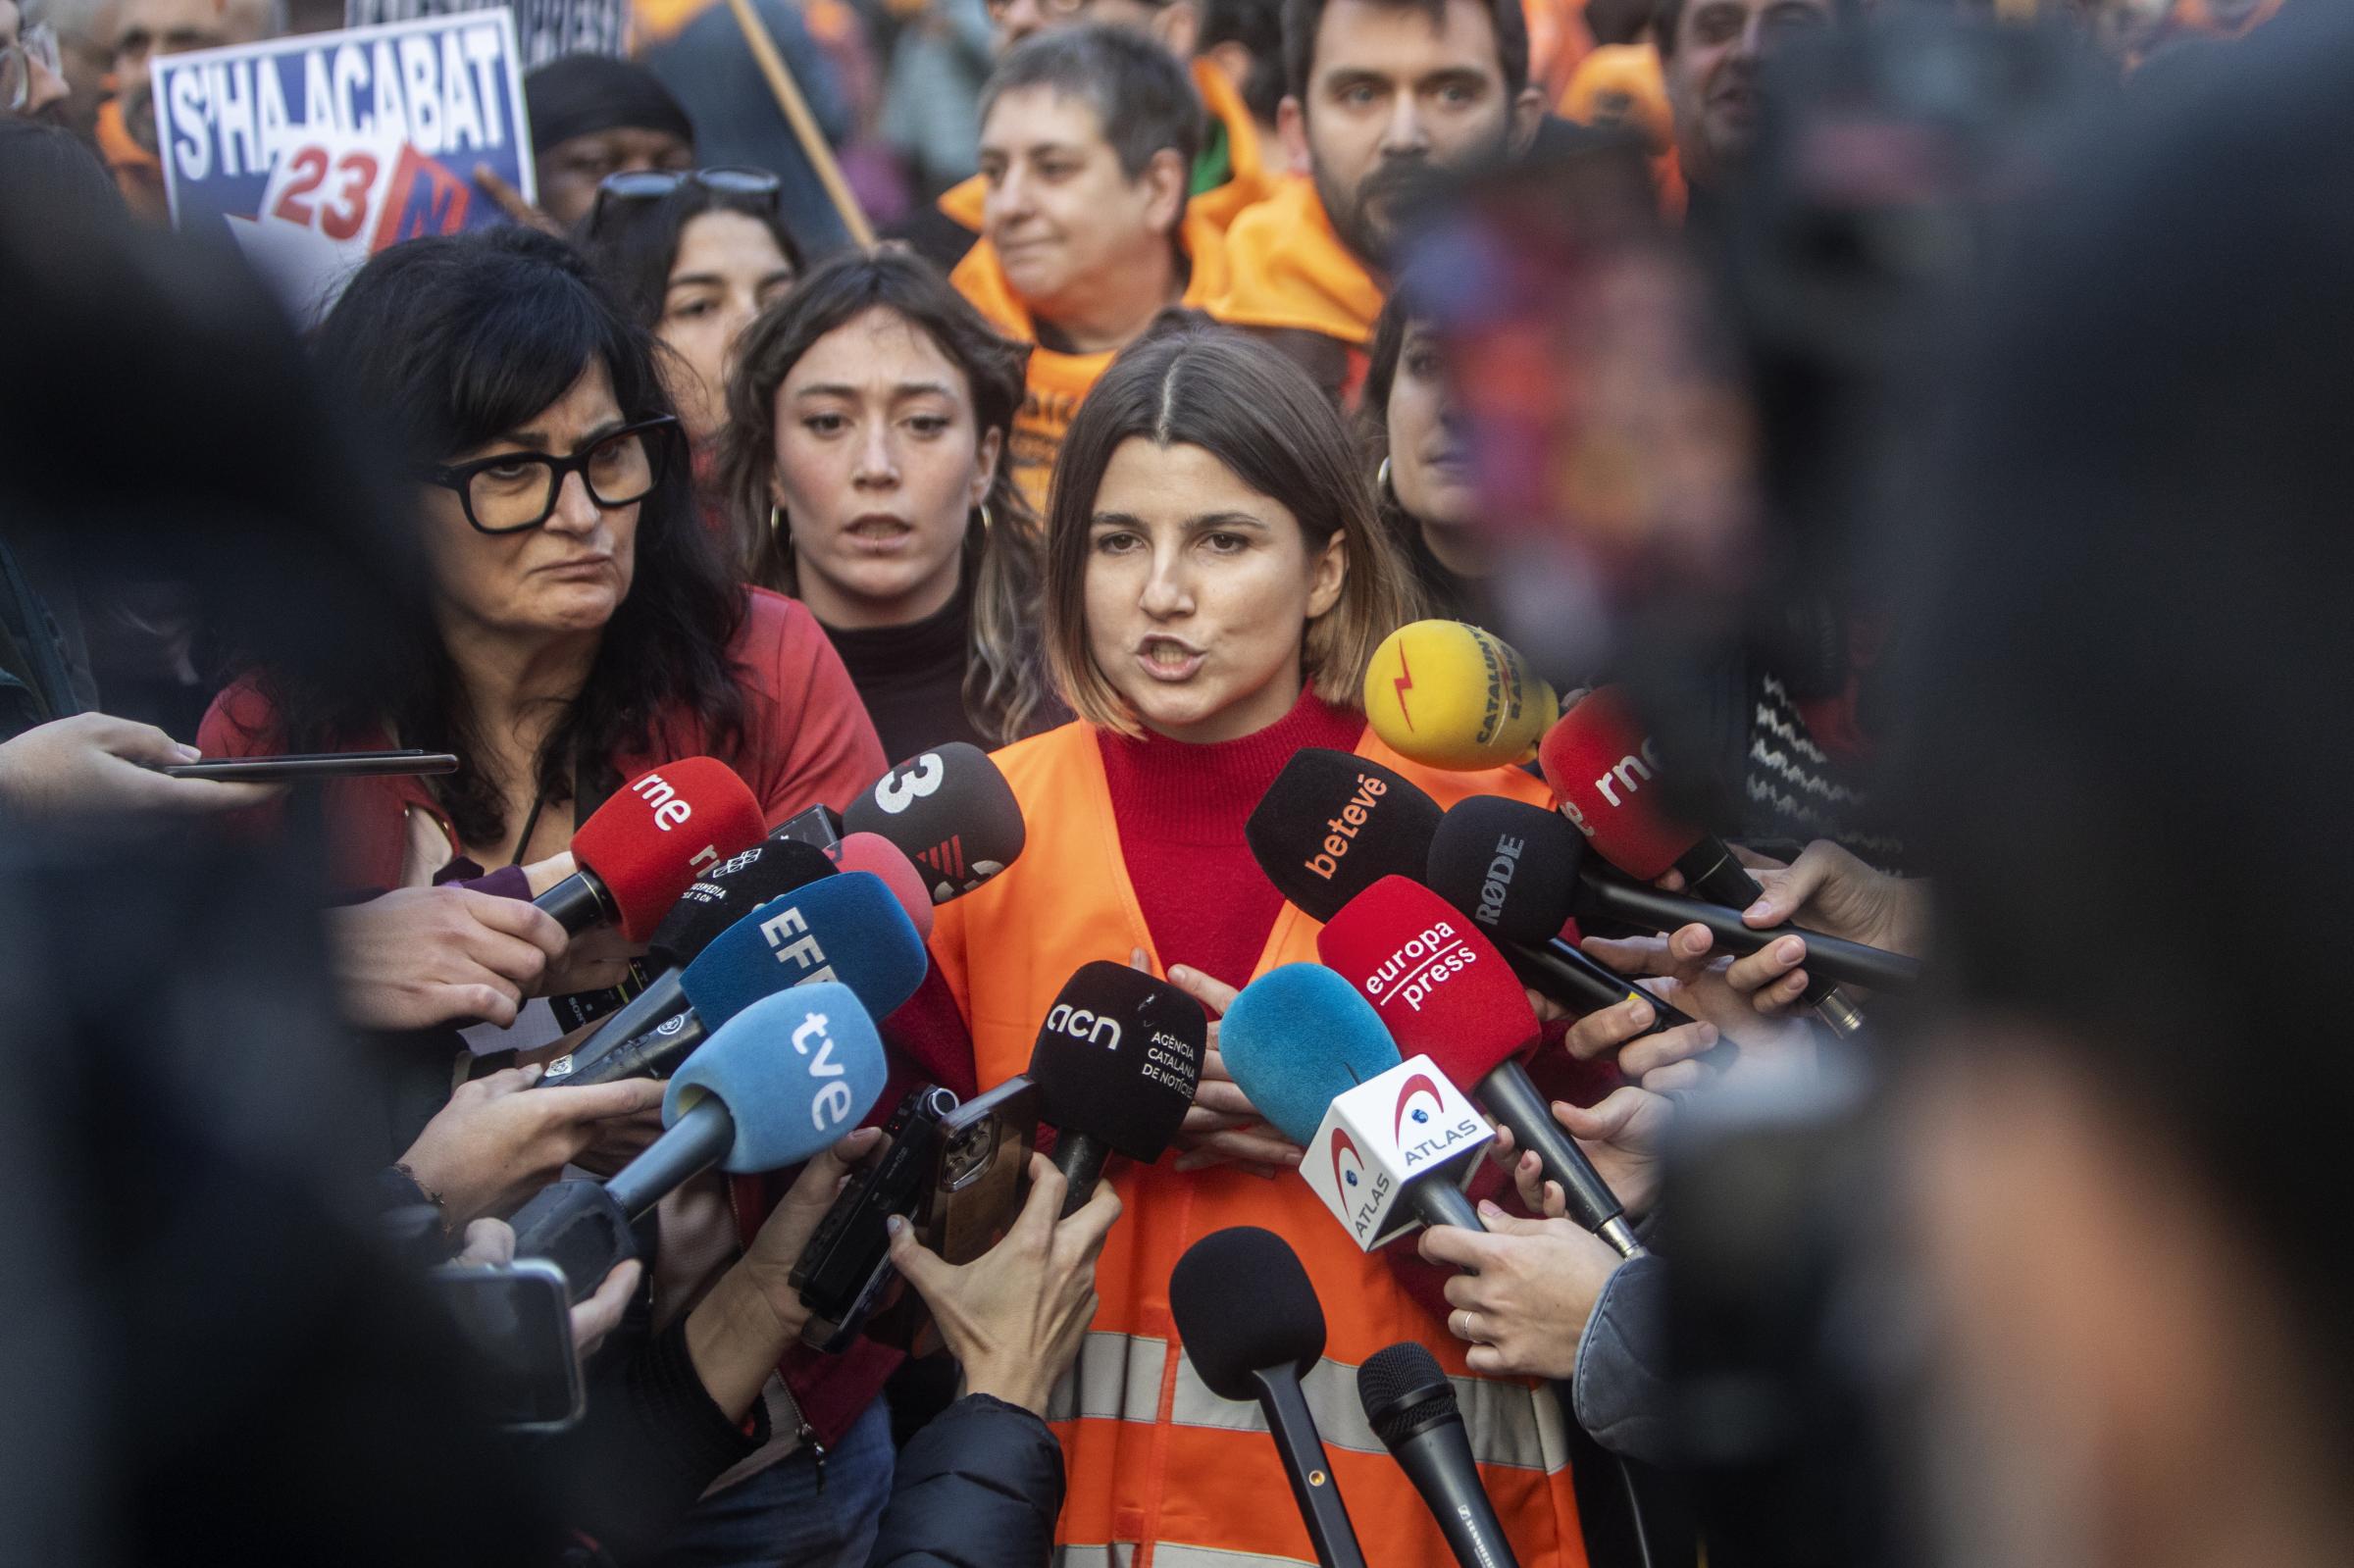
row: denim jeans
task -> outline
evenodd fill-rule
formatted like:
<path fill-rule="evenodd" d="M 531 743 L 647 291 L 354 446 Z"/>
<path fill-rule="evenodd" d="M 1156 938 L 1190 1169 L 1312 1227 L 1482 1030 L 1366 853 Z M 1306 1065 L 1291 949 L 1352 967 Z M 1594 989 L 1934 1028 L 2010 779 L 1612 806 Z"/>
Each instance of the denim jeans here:
<path fill-rule="evenodd" d="M 817 1465 L 808 1451 L 798 1451 L 731 1488 L 698 1501 L 683 1518 L 666 1549 L 653 1560 L 655 1568 L 865 1568 L 892 1487 L 895 1463 L 887 1404 L 878 1397 L 825 1458 L 823 1491 L 819 1490 Z"/>

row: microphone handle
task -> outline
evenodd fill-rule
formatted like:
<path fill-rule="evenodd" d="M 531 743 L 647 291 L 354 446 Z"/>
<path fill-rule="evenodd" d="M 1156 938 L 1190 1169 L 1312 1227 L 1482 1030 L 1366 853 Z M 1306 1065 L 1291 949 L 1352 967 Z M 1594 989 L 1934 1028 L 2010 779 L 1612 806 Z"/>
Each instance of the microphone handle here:
<path fill-rule="evenodd" d="M 654 979 L 639 994 L 609 1016 L 571 1052 L 572 1067 L 563 1077 L 544 1076 L 540 1086 L 604 1082 L 610 1079 L 580 1076 L 595 1069 L 614 1052 L 690 1005 L 684 993 L 681 968 L 671 968 Z"/>
<path fill-rule="evenodd" d="M 1556 936 L 1541 949 L 1499 937 L 1498 945 L 1523 984 L 1584 1014 L 1639 997 L 1652 1007 L 1655 1021 L 1637 1037 L 1659 1034 L 1697 1021 L 1672 1004 L 1645 990 Z M 1697 1058 L 1722 1071 L 1738 1058 L 1739 1046 L 1730 1037 L 1720 1035 L 1718 1043 Z"/>
<path fill-rule="evenodd" d="M 1393 1445 L 1390 1451 L 1432 1512 L 1459 1568 L 1519 1568 L 1479 1477 L 1460 1416 L 1452 1414 Z"/>
<path fill-rule="evenodd" d="M 658 1028 L 612 1047 L 560 1082 L 563 1086 L 613 1082 L 636 1077 L 667 1078 L 703 1042 L 708 1034 L 698 1014 L 690 1009 L 678 1017 L 675 1028 Z"/>
<path fill-rule="evenodd" d="M 1743 956 L 1760 951 L 1785 936 L 1796 935 L 1808 944 L 1807 969 L 1841 983 L 1893 991 L 1907 989 L 1917 982 L 1922 969 L 1919 959 L 1787 924 L 1756 929 L 1745 924 L 1738 913 L 1723 906 L 1633 883 L 1619 874 L 1590 864 L 1580 877 L 1572 913 L 1582 918 L 1601 916 L 1652 927 L 1664 933 L 1695 922 L 1711 930 L 1718 948 Z"/>
<path fill-rule="evenodd" d="M 1448 1167 L 1426 1173 L 1407 1184 L 1402 1198 L 1426 1226 L 1452 1225 L 1475 1232 L 1485 1231 L 1475 1208 L 1463 1191 L 1449 1179 Z"/>
<path fill-rule="evenodd" d="M 1295 1494 L 1295 1498 L 1322 1568 L 1365 1568 L 1363 1556 L 1296 1373 L 1288 1367 L 1258 1370 L 1253 1374 L 1259 1387 L 1258 1397 Z"/>
<path fill-rule="evenodd" d="M 1091 1135 L 1064 1130 L 1058 1138 L 1052 1160 L 1069 1184 L 1059 1217 L 1068 1217 L 1089 1200 L 1113 1150 L 1108 1143 Z"/>
<path fill-rule="evenodd" d="M 577 936 L 613 918 L 610 900 L 601 884 L 591 871 L 585 867 L 546 889 L 533 900 L 535 906 L 553 916 L 569 935 Z"/>
<path fill-rule="evenodd" d="M 1546 1178 L 1561 1183 L 1567 1202 L 1567 1217 L 1608 1240 L 1624 1258 L 1641 1255 L 1644 1249 L 1624 1220 L 1623 1207 L 1573 1138 L 1553 1118 L 1550 1108 L 1517 1061 L 1507 1060 L 1480 1082 L 1477 1092 L 1483 1108 L 1512 1132 L 1517 1149 L 1538 1152 Z"/>
<path fill-rule="evenodd" d="M 605 1184 L 607 1194 L 633 1223 L 652 1208 L 661 1198 L 721 1159 L 735 1140 L 735 1125 L 728 1107 L 715 1095 L 705 1094 L 638 1157 Z"/>
<path fill-rule="evenodd" d="M 1747 908 L 1764 894 L 1762 886 L 1719 837 L 1707 834 L 1674 863 L 1696 895 L 1735 911 Z M 1837 983 L 1827 974 L 1810 970 L 1810 984 L 1802 998 L 1841 1037 L 1852 1037 L 1863 1031 L 1865 1021 L 1861 1008 L 1837 989 Z"/>

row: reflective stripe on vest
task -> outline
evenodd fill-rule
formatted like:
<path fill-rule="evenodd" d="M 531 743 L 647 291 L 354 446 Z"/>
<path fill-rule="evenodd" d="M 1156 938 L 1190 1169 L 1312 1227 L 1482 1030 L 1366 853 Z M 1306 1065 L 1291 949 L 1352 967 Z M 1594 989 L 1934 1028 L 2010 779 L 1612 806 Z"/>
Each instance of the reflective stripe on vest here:
<path fill-rule="evenodd" d="M 1283 1568 L 1287 1565 L 1315 1568 L 1312 1559 L 1298 1559 L 1276 1555 L 1225 1550 L 1203 1546 L 1163 1542 L 1155 1546 L 1152 1559 L 1157 1568 Z M 1130 1568 L 1139 1554 L 1139 1543 L 1123 1542 L 1096 1545 L 1067 1544 L 1057 1549 L 1052 1560 L 1055 1568 Z"/>
<path fill-rule="evenodd" d="M 1166 1340 L 1102 1332 L 1089 1332 L 1073 1368 L 1058 1381 L 1049 1394 L 1045 1420 L 1052 1423 L 1076 1418 L 1152 1422 L 1156 1415 L 1168 1349 Z"/>

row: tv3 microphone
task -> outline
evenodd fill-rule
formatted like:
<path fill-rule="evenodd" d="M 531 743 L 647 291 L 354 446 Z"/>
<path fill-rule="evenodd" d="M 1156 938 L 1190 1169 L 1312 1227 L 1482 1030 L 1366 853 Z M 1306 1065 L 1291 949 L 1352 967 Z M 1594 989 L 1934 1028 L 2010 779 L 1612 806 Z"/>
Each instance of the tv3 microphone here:
<path fill-rule="evenodd" d="M 613 1266 L 636 1253 L 629 1226 L 667 1194 L 715 1163 L 735 1174 L 762 1173 L 800 1164 L 855 1128 L 882 1092 L 888 1075 L 882 1044 L 870 1019 L 846 986 L 823 982 L 758 1000 L 722 1026 L 671 1080 L 662 1104 L 665 1133 L 608 1181 L 559 1181 L 533 1197 L 513 1216 L 517 1256 L 546 1257 L 564 1269 L 574 1301 L 590 1293 Z"/>
<path fill-rule="evenodd" d="M 1644 1252 L 1623 1216 L 1623 1207 L 1572 1138 L 1561 1127 L 1517 1059 L 1538 1042 L 1541 1025 L 1504 957 L 1454 908 L 1430 889 L 1405 878 L 1386 878 L 1339 911 L 1317 936 L 1319 956 L 1372 1004 L 1400 1050 L 1424 1056 L 1455 1083 L 1468 1085 L 1484 1108 L 1512 1132 L 1518 1150 L 1538 1153 L 1545 1178 L 1561 1184 L 1570 1219 L 1600 1236 L 1625 1258 Z"/>
<path fill-rule="evenodd" d="M 628 782 L 578 828 L 570 846 L 579 869 L 532 900 L 574 936 L 602 924 L 617 924 L 628 941 L 644 942 L 697 873 L 761 840 L 765 821 L 750 788 L 726 765 L 710 757 L 691 757 L 661 765 Z"/>
<path fill-rule="evenodd" d="M 1357 1389 L 1367 1421 L 1429 1507 L 1460 1568 L 1517 1568 L 1517 1562 L 1480 1479 L 1467 1439 L 1456 1390 L 1433 1354 L 1420 1343 L 1405 1340 L 1376 1353 L 1358 1368 Z"/>
<path fill-rule="evenodd" d="M 1059 1131 L 1053 1161 L 1070 1183 L 1062 1213 L 1069 1215 L 1089 1199 L 1112 1152 L 1147 1165 L 1158 1160 L 1178 1132 L 1193 1101 L 1206 1050 L 1208 1020 L 1200 1003 L 1165 981 L 1125 965 L 1097 960 L 1082 966 L 1065 982 L 1037 1036 L 1027 1074 L 1040 1091 L 1040 1119 Z"/>
<path fill-rule="evenodd" d="M 1605 860 L 1638 882 L 1653 883 L 1673 868 L 1698 896 L 1738 912 L 1763 897 L 1763 889 L 1720 838 L 1674 819 L 1664 807 L 1659 751 L 1618 687 L 1595 688 L 1558 722 L 1540 746 L 1540 765 L 1564 813 Z M 1804 998 L 1838 1035 L 1851 1037 L 1865 1027 L 1862 1011 L 1826 975 L 1813 974 Z"/>
<path fill-rule="evenodd" d="M 1185 1351 L 1206 1387 L 1223 1398 L 1261 1406 L 1321 1568 L 1364 1568 L 1364 1559 L 1300 1381 L 1319 1363 L 1326 1343 L 1326 1325 L 1319 1301 L 1298 1256 L 1280 1237 L 1256 1227 L 1235 1227 L 1212 1233 L 1196 1241 L 1177 1262 L 1168 1281 L 1170 1310 Z"/>
<path fill-rule="evenodd" d="M 1374 731 L 1394 751 L 1419 764 L 1454 772 L 1472 772 L 1526 762 L 1561 710 L 1555 692 L 1510 645 L 1481 629 L 1461 622 L 1432 619 L 1411 623 L 1393 632 L 1378 645 L 1368 665 L 1362 688 L 1363 708 Z"/>
<path fill-rule="evenodd" d="M 1004 871 L 1018 858 L 1026 839 L 1020 806 L 999 769 L 978 748 L 966 742 L 949 742 L 892 768 L 844 812 L 844 825 L 850 833 L 875 833 L 897 846 L 919 869 L 935 905 L 958 897 Z"/>

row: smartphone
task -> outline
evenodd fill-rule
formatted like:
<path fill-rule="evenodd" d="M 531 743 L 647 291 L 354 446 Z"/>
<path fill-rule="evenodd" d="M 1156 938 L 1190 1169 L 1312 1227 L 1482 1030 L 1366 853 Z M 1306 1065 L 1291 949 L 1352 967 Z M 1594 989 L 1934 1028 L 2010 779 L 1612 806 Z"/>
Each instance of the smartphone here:
<path fill-rule="evenodd" d="M 408 749 L 211 759 L 161 769 L 169 777 L 262 783 L 306 779 L 447 774 L 458 768 L 456 755 Z"/>
<path fill-rule="evenodd" d="M 888 1217 L 911 1217 L 933 1184 L 947 1119 L 958 1109 L 958 1097 L 947 1089 L 926 1084 L 909 1092 L 886 1124 L 884 1146 L 847 1186 L 814 1231 L 788 1279 L 810 1313 L 801 1340 L 816 1349 L 836 1354 L 853 1340 L 893 1276 L 888 1264 Z"/>
<path fill-rule="evenodd" d="M 568 1429 L 586 1410 L 585 1385 L 573 1343 L 565 1275 L 551 1262 L 535 1258 L 500 1264 L 444 1264 L 430 1271 L 428 1278 L 477 1357 L 477 1383 L 494 1419 L 507 1430 L 545 1433 Z"/>
<path fill-rule="evenodd" d="M 959 1106 L 941 1126 L 939 1155 L 933 1178 L 910 1218 L 918 1240 L 948 1263 L 965 1264 L 981 1256 L 1001 1240 L 1019 1214 L 1029 1190 L 1029 1164 L 1038 1131 L 1038 1092 L 1028 1076 L 1018 1076 Z M 915 1291 L 905 1290 L 877 1305 L 866 1327 L 871 1338 L 914 1352 L 931 1322 L 929 1310 Z M 896 1279 L 886 1258 L 882 1270 L 887 1281 Z"/>

